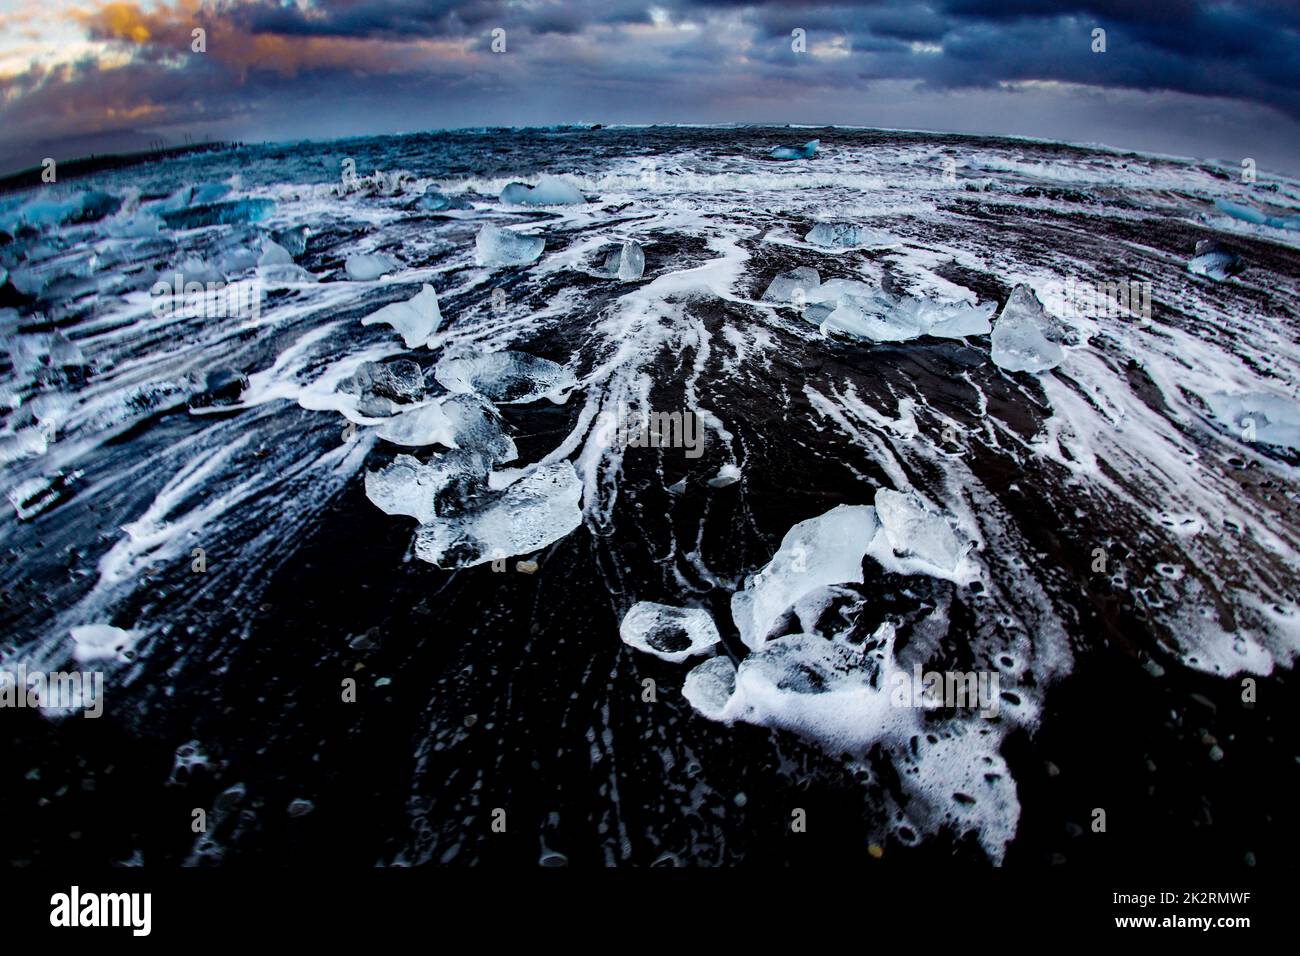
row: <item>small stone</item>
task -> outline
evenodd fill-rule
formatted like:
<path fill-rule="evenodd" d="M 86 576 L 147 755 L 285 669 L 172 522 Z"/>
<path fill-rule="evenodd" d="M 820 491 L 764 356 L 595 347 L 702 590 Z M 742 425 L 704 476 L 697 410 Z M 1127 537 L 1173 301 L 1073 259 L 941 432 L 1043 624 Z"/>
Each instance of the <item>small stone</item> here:
<path fill-rule="evenodd" d="M 1209 757 L 1212 761 L 1217 762 L 1222 760 L 1224 756 L 1224 753 L 1221 748 L 1214 744 L 1209 751 Z"/>
<path fill-rule="evenodd" d="M 478 719 L 477 714 L 470 714 L 465 716 L 463 722 L 465 727 L 472 727 L 477 723 Z"/>
<path fill-rule="evenodd" d="M 538 570 L 539 566 L 538 562 L 531 560 L 521 560 L 516 563 L 516 567 L 517 571 L 527 574 L 533 574 Z"/>
<path fill-rule="evenodd" d="M 1056 777 L 1060 775 L 1060 769 L 1053 763 L 1049 761 L 1046 764 L 1047 773 L 1049 777 Z"/>
<path fill-rule="evenodd" d="M 287 809 L 288 815 L 292 818 L 301 818 L 311 813 L 314 809 L 314 802 L 301 798 L 295 798 L 289 804 Z"/>
<path fill-rule="evenodd" d="M 884 852 L 883 848 L 876 844 L 870 844 L 868 847 L 868 854 L 874 859 L 879 859 L 883 858 Z"/>

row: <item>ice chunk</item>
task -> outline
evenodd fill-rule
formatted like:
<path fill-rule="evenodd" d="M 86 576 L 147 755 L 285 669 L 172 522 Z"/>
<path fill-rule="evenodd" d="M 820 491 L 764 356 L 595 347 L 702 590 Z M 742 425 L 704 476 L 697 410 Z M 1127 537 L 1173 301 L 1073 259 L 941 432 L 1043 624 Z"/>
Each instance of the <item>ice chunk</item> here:
<path fill-rule="evenodd" d="M 702 653 L 717 644 L 720 638 L 716 625 L 707 611 L 699 608 L 683 609 L 651 602 L 638 602 L 626 614 L 620 626 L 620 638 L 629 646 L 655 655 L 670 662 L 678 663 Z"/>
<path fill-rule="evenodd" d="M 791 147 L 787 146 L 775 147 L 770 154 L 771 158 L 781 160 L 792 160 L 813 158 L 820 144 L 820 139 L 815 139 L 799 147 Z"/>
<path fill-rule="evenodd" d="M 435 212 L 439 211 L 468 209 L 472 208 L 470 202 L 464 198 L 459 196 L 452 197 L 436 190 L 427 190 L 417 201 L 417 206 L 421 209 Z"/>
<path fill-rule="evenodd" d="M 1015 287 L 992 330 L 992 360 L 999 366 L 1010 371 L 1042 372 L 1055 367 L 1063 361 L 1064 354 L 1059 342 L 1059 333 L 1031 288 L 1022 284 Z"/>
<path fill-rule="evenodd" d="M 583 483 L 568 460 L 542 466 L 518 479 L 502 491 L 486 494 L 481 505 L 459 516 L 439 518 L 417 529 L 415 547 L 417 557 L 443 568 L 466 568 L 504 557 L 532 552 L 548 545 L 567 535 L 582 523 L 580 504 Z"/>
<path fill-rule="evenodd" d="M 497 403 L 508 404 L 533 402 L 544 397 L 561 404 L 577 383 L 573 372 L 558 363 L 523 352 L 508 350 L 484 355 L 451 354 L 440 360 L 435 370 L 435 379 L 450 391 L 458 393 L 475 392 Z"/>
<path fill-rule="evenodd" d="M 395 271 L 398 267 L 398 263 L 391 257 L 381 254 L 364 254 L 346 257 L 345 266 L 345 271 L 349 279 L 356 281 L 373 281 L 388 273 Z"/>
<path fill-rule="evenodd" d="M 425 386 L 423 369 L 413 360 L 400 359 L 387 363 L 363 362 L 353 374 L 338 384 L 341 391 L 362 396 L 381 397 L 402 403 L 417 402 L 422 398 Z"/>
<path fill-rule="evenodd" d="M 1300 406 L 1294 399 L 1268 392 L 1258 392 L 1239 394 L 1216 392 L 1204 396 L 1213 414 L 1244 441 L 1289 448 L 1300 452 Z"/>
<path fill-rule="evenodd" d="M 1244 271 L 1244 263 L 1238 255 L 1213 240 L 1202 240 L 1197 242 L 1195 249 L 1195 256 L 1188 262 L 1188 269 L 1194 274 L 1202 275 L 1216 281 L 1224 281 Z"/>
<path fill-rule="evenodd" d="M 494 407 L 476 395 L 455 395 L 446 397 L 437 402 L 412 408 L 383 423 L 378 430 L 379 436 L 389 442 L 407 447 L 420 447 L 437 444 L 447 447 L 479 451 L 495 462 L 513 461 L 517 456 L 517 449 L 512 439 L 506 434 L 499 415 Z"/>
<path fill-rule="evenodd" d="M 1256 208 L 1216 198 L 1215 204 L 1219 209 L 1230 216 L 1247 222 L 1279 229 L 1300 230 L 1300 216 L 1295 215 L 1287 216 L 1271 216 Z"/>
<path fill-rule="evenodd" d="M 919 320 L 915 311 L 900 308 L 883 295 L 874 295 L 869 298 L 852 295 L 843 295 L 833 312 L 822 323 L 822 333 L 838 332 L 875 341 L 904 341 L 916 338 L 925 333 L 926 329 Z"/>
<path fill-rule="evenodd" d="M 19 429 L 13 433 L 0 435 L 0 465 L 45 454 L 49 448 L 50 430 L 36 426 Z M 30 487 L 23 486 L 24 494 L 30 497 L 32 487 L 42 491 L 46 484 L 40 479 L 33 479 L 36 484 Z M 11 492 L 10 500 L 22 515 L 21 502 L 27 498 L 15 500 Z"/>
<path fill-rule="evenodd" d="M 106 222 L 103 227 L 106 234 L 116 238 L 145 238 L 157 236 L 162 229 L 162 222 L 157 216 L 145 211 L 137 210 L 129 214 L 123 213 Z"/>
<path fill-rule="evenodd" d="M 928 508 L 915 493 L 902 493 L 881 487 L 875 494 L 876 514 L 888 542 L 896 556 L 909 558 L 935 567 L 948 574 L 956 570 L 966 550 L 946 518 Z"/>
<path fill-rule="evenodd" d="M 731 607 L 734 621 L 744 643 L 752 648 L 760 647 L 784 615 L 804 594 L 827 585 L 863 581 L 862 562 L 870 543 L 878 528 L 876 510 L 870 506 L 840 505 L 822 515 L 795 524 L 784 537 L 780 547 L 769 563 L 747 582 L 745 589 L 732 596 Z"/>
<path fill-rule="evenodd" d="M 74 643 L 74 657 L 80 662 L 112 658 L 127 659 L 142 635 L 139 631 L 128 630 L 108 625 L 85 625 L 71 628 L 69 633 Z"/>
<path fill-rule="evenodd" d="M 604 274 L 624 282 L 634 281 L 641 278 L 644 272 L 645 261 L 643 248 L 636 242 L 629 240 L 622 243 L 620 247 L 609 253 L 601 270 Z"/>
<path fill-rule="evenodd" d="M 62 199 L 37 198 L 29 201 L 0 218 L 0 229 L 10 235 L 16 235 L 20 227 L 25 225 L 36 228 L 96 221 L 117 212 L 121 207 L 121 199 L 102 192 L 92 190 L 74 194 Z"/>
<path fill-rule="evenodd" d="M 867 245 L 885 244 L 891 240 L 882 233 L 850 223 L 819 223 L 805 235 L 805 239 L 808 243 L 832 249 L 849 249 Z"/>
<path fill-rule="evenodd" d="M 798 633 L 776 638 L 747 656 L 736 671 L 734 694 L 718 708 L 726 674 L 721 667 L 712 676 L 711 693 L 695 693 L 709 709 L 701 714 L 726 721 L 741 720 L 761 726 L 784 728 L 820 742 L 834 752 L 859 752 L 878 740 L 902 737 L 898 729 L 906 727 L 908 737 L 915 729 L 915 711 L 892 707 L 888 681 L 878 679 L 883 665 L 877 657 L 863 655 L 859 648 L 813 635 Z"/>
<path fill-rule="evenodd" d="M 275 207 L 275 203 L 267 199 L 242 199 L 228 202 L 213 203 L 163 212 L 162 217 L 167 226 L 172 229 L 186 230 L 216 225 L 255 223 L 269 218 Z"/>
<path fill-rule="evenodd" d="M 555 176 L 545 175 L 540 177 L 536 187 L 521 183 L 512 183 L 506 186 L 500 195 L 500 202 L 504 204 L 545 206 L 551 205 L 581 204 L 586 202 L 585 196 L 571 182 Z"/>
<path fill-rule="evenodd" d="M 926 334 L 936 337 L 959 338 L 967 336 L 989 334 L 992 328 L 990 320 L 997 306 L 991 301 L 981 304 L 972 305 L 964 303 L 927 303 L 929 326 Z"/>
<path fill-rule="evenodd" d="M 737 670 L 731 660 L 723 655 L 709 659 L 696 666 L 687 674 L 682 686 L 682 695 L 697 712 L 712 720 L 721 720 L 735 692 Z"/>
<path fill-rule="evenodd" d="M 779 274 L 773 279 L 762 295 L 762 301 L 785 303 L 792 303 L 801 306 L 810 301 L 816 301 L 821 285 L 820 276 L 816 269 L 809 267 L 799 267 L 791 271 Z"/>
<path fill-rule="evenodd" d="M 409 300 L 389 304 L 362 319 L 362 325 L 388 323 L 402 336 L 406 348 L 412 349 L 428 345 L 430 339 L 440 326 L 442 318 L 436 292 L 431 285 L 424 284 L 421 291 Z"/>
<path fill-rule="evenodd" d="M 413 517 L 422 525 L 431 522 L 441 513 L 455 513 L 458 504 L 478 491 L 485 491 L 490 463 L 486 455 L 475 451 L 456 450 L 434 457 L 426 464 L 410 455 L 398 455 L 391 464 L 380 470 L 366 473 L 365 484 L 367 497 L 384 512 L 391 515 L 407 515 Z"/>
<path fill-rule="evenodd" d="M 876 341 L 906 341 L 925 335 L 956 338 L 968 335 L 989 333 L 991 326 L 989 322 L 994 306 L 992 302 L 974 306 L 964 303 L 937 303 L 926 299 L 895 296 L 872 290 L 868 295 L 842 293 L 834 310 L 823 318 L 822 329 L 823 333 L 840 333 Z"/>
<path fill-rule="evenodd" d="M 188 402 L 189 408 L 223 407 L 237 404 L 243 391 L 248 388 L 249 379 L 239 369 L 213 369 L 205 374 L 203 388 L 189 398 Z"/>
<path fill-rule="evenodd" d="M 545 244 L 544 238 L 527 236 L 486 223 L 480 230 L 476 238 L 476 253 L 478 264 L 486 266 L 504 266 L 523 265 L 533 262 L 540 256 Z"/>
<path fill-rule="evenodd" d="M 715 476 L 708 480 L 708 486 L 716 488 L 726 487 L 739 481 L 741 476 L 741 472 L 738 466 L 733 463 L 729 463 L 723 465 Z"/>
<path fill-rule="evenodd" d="M 263 241 L 263 251 L 256 264 L 260 267 L 294 266 L 293 257 L 287 249 L 269 238 Z"/>
<path fill-rule="evenodd" d="M 305 226 L 299 226 L 273 232 L 271 236 L 272 240 L 284 248 L 295 258 L 305 254 L 310 230 Z"/>

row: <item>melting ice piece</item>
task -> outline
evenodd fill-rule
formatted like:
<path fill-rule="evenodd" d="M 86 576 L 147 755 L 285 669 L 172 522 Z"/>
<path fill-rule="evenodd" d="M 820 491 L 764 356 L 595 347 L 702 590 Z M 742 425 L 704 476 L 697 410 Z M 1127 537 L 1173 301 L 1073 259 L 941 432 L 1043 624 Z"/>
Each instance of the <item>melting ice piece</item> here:
<path fill-rule="evenodd" d="M 992 360 L 999 366 L 1010 371 L 1042 372 L 1055 367 L 1063 361 L 1064 353 L 1058 342 L 1059 334 L 1034 293 L 1029 287 L 1022 284 L 1015 287 L 992 330 Z"/>
<path fill-rule="evenodd" d="M 1245 441 L 1289 448 L 1300 451 L 1300 405 L 1293 399 L 1269 392 L 1234 394 L 1219 392 L 1203 396 L 1214 415 Z"/>
<path fill-rule="evenodd" d="M 483 504 L 462 515 L 436 519 L 416 530 L 415 556 L 443 568 L 466 568 L 504 557 L 532 552 L 563 538 L 582 523 L 582 513 L 579 505 L 583 483 L 568 460 L 542 466 L 520 478 L 503 490 L 485 495 Z"/>
<path fill-rule="evenodd" d="M 388 442 L 408 447 L 420 447 L 437 444 L 450 448 L 460 448 L 482 452 L 495 462 L 509 462 L 517 458 L 517 448 L 507 433 L 495 408 L 478 396 L 465 394 L 446 397 L 437 402 L 407 410 L 383 423 L 378 430 L 379 436 Z"/>
<path fill-rule="evenodd" d="M 1195 256 L 1188 262 L 1188 268 L 1192 273 L 1205 276 L 1215 281 L 1224 281 L 1244 271 L 1245 266 L 1240 257 L 1215 241 L 1206 239 L 1198 241 L 1195 248 Z"/>
<path fill-rule="evenodd" d="M 879 525 L 875 507 L 840 505 L 822 515 L 795 524 L 785 535 L 777 552 L 766 566 L 747 582 L 745 589 L 732 595 L 731 608 L 734 621 L 744 643 L 751 648 L 760 647 L 788 610 L 805 594 L 828 585 L 863 581 L 862 560 Z"/>
<path fill-rule="evenodd" d="M 793 270 L 779 274 L 773 279 L 761 297 L 762 301 L 785 303 L 792 303 L 799 305 L 816 300 L 821 286 L 820 276 L 816 269 L 809 267 L 799 267 Z"/>
<path fill-rule="evenodd" d="M 1244 221 L 1279 229 L 1300 230 L 1300 216 L 1293 215 L 1285 217 L 1277 216 L 1271 216 L 1256 208 L 1219 199 L 1214 202 L 1220 210 L 1233 217 Z"/>
<path fill-rule="evenodd" d="M 637 242 L 629 240 L 622 243 L 620 247 L 609 253 L 601 271 L 605 274 L 624 282 L 634 281 L 641 278 L 644 272 L 645 262 L 644 251 Z"/>
<path fill-rule="evenodd" d="M 188 405 L 192 409 L 212 407 L 222 407 L 236 404 L 249 384 L 248 378 L 239 369 L 213 369 L 205 374 L 202 388 L 189 398 Z"/>
<path fill-rule="evenodd" d="M 82 662 L 100 659 L 121 658 L 125 655 L 129 654 L 142 635 L 139 631 L 124 629 L 108 625 L 86 625 L 71 628 L 69 633 L 74 643 L 73 654 L 77 661 Z"/>
<path fill-rule="evenodd" d="M 721 467 L 715 477 L 708 479 L 708 486 L 716 488 L 726 487 L 739 481 L 741 476 L 741 472 L 738 466 L 733 463 L 728 463 Z"/>
<path fill-rule="evenodd" d="M 877 294 L 868 298 L 852 295 L 843 295 L 836 307 L 821 324 L 823 333 L 839 332 L 874 341 L 907 341 L 923 335 L 926 330 L 914 312 L 899 308 L 885 296 Z"/>
<path fill-rule="evenodd" d="M 162 217 L 168 228 L 185 230 L 209 226 L 260 222 L 268 218 L 275 208 L 275 203 L 267 199 L 243 199 L 227 202 L 213 203 L 163 212 Z"/>
<path fill-rule="evenodd" d="M 586 202 L 585 196 L 570 182 L 555 176 L 545 175 L 540 177 L 536 187 L 521 183 L 512 183 L 506 186 L 500 195 L 500 202 L 504 204 L 545 206 L 553 205 L 581 204 Z"/>
<path fill-rule="evenodd" d="M 770 154 L 770 158 L 781 160 L 793 160 L 813 158 L 820 144 L 820 139 L 815 139 L 799 147 L 780 146 L 773 149 Z"/>
<path fill-rule="evenodd" d="M 997 306 L 992 301 L 981 304 L 971 305 L 964 303 L 926 303 L 930 323 L 926 334 L 936 337 L 959 338 L 968 336 L 988 334 L 992 328 L 990 319 Z"/>
<path fill-rule="evenodd" d="M 546 241 L 539 237 L 521 235 L 511 230 L 505 229 L 486 223 L 480 230 L 476 238 L 476 255 L 478 263 L 485 266 L 504 266 L 523 265 L 533 262 L 540 256 Z"/>
<path fill-rule="evenodd" d="M 391 464 L 380 470 L 366 473 L 365 485 L 367 497 L 384 512 L 391 515 L 407 515 L 413 517 L 421 524 L 428 524 L 439 515 L 441 498 L 446 498 L 448 491 L 453 502 L 463 500 L 477 491 L 485 490 L 490 463 L 486 455 L 475 451 L 455 450 L 433 458 L 426 464 L 409 455 L 398 455 Z M 441 507 L 443 514 L 456 511 L 454 503 L 450 506 L 444 503 Z"/>
<path fill-rule="evenodd" d="M 842 294 L 833 312 L 825 316 L 822 325 L 823 333 L 836 332 L 876 341 L 907 341 L 924 335 L 958 338 L 968 335 L 985 334 L 991 330 L 989 319 L 994 308 L 992 302 L 974 306 L 964 303 L 938 303 L 922 298 L 896 297 L 880 291 L 873 291 L 868 295 Z"/>
<path fill-rule="evenodd" d="M 797 633 L 776 638 L 746 656 L 734 673 L 734 693 L 723 698 L 730 675 L 726 666 L 707 662 L 688 673 L 682 694 L 706 717 L 727 722 L 740 720 L 762 726 L 785 728 L 820 742 L 831 752 L 861 752 L 879 740 L 906 736 L 897 732 L 905 727 L 908 737 L 915 728 L 915 711 L 891 706 L 890 688 L 885 680 L 874 682 L 885 663 L 853 646 L 811 634 Z"/>
<path fill-rule="evenodd" d="M 835 249 L 850 249 L 869 244 L 879 244 L 886 241 L 886 237 L 877 231 L 849 223 L 819 223 L 805 235 L 805 241 L 815 245 Z"/>
<path fill-rule="evenodd" d="M 273 232 L 271 236 L 272 240 L 284 248 L 295 258 L 303 255 L 306 251 L 309 229 L 305 226 L 299 226 Z"/>
<path fill-rule="evenodd" d="M 459 196 L 452 197 L 436 190 L 427 190 L 417 201 L 417 206 L 423 210 L 436 212 L 454 209 L 458 210 L 472 208 L 470 202 L 464 198 Z"/>
<path fill-rule="evenodd" d="M 730 659 L 724 656 L 718 656 L 709 659 L 696 666 L 686 675 L 682 689 L 683 696 L 694 709 L 709 719 L 721 720 L 735 692 L 737 669 Z"/>
<path fill-rule="evenodd" d="M 427 345 L 430 339 L 440 326 L 442 318 L 436 292 L 432 286 L 424 284 L 421 291 L 409 300 L 389 304 L 362 319 L 362 325 L 388 323 L 402 336 L 406 347 L 412 349 Z"/>
<path fill-rule="evenodd" d="M 879 487 L 875 496 L 876 514 L 887 540 L 895 555 L 909 558 L 931 565 L 949 574 L 956 570 L 966 551 L 946 517 L 931 511 L 914 492 L 906 494 Z"/>
<path fill-rule="evenodd" d="M 719 631 L 707 610 L 696 608 L 683 609 L 652 602 L 638 602 L 628 611 L 620 625 L 620 637 L 627 645 L 674 663 L 679 663 L 710 649 L 720 641 Z"/>
<path fill-rule="evenodd" d="M 400 359 L 387 363 L 363 362 L 351 376 L 339 383 L 339 390 L 357 395 L 380 397 L 401 403 L 418 402 L 423 396 L 425 386 L 423 369 L 414 360 Z"/>
<path fill-rule="evenodd" d="M 398 265 L 391 257 L 381 254 L 365 254 L 346 257 L 345 266 L 345 271 L 349 279 L 356 281 L 371 281 L 396 270 Z"/>
<path fill-rule="evenodd" d="M 451 392 L 462 393 L 475 392 L 497 403 L 508 404 L 532 402 L 544 397 L 558 404 L 564 402 L 568 392 L 578 384 L 573 372 L 558 363 L 523 352 L 507 350 L 483 355 L 449 355 L 440 360 L 435 370 L 435 379 Z"/>
<path fill-rule="evenodd" d="M 259 267 L 269 267 L 290 266 L 294 265 L 293 257 L 287 249 L 273 240 L 268 239 L 263 242 L 263 251 L 257 262 Z"/>

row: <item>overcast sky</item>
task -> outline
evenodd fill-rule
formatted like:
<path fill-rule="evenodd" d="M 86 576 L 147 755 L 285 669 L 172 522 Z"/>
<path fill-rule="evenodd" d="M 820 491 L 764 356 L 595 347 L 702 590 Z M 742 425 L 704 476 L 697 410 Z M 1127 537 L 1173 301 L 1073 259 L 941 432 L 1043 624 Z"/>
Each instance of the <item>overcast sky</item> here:
<path fill-rule="evenodd" d="M 1300 174 L 1300 0 L 934 0 L 928 3 L 870 0 L 855 3 L 603 0 L 238 0 L 133 3 L 98 0 L 0 0 L 0 165 L 13 168 L 96 151 L 138 148 L 152 140 L 320 138 L 445 127 L 563 123 L 746 122 L 837 124 L 1016 134 L 1230 160 L 1254 157 L 1261 168 Z M 206 52 L 193 52 L 195 28 L 205 30 Z M 1094 52 L 1094 29 L 1104 29 L 1106 52 Z"/>

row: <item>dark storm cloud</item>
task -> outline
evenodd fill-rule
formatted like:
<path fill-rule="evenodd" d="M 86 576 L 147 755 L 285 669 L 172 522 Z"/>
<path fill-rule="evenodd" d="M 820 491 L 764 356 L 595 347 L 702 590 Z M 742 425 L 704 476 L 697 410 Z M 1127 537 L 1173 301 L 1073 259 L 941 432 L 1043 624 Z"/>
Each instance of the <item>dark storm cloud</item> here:
<path fill-rule="evenodd" d="M 306 115 L 334 121 L 349 110 L 360 133 L 364 120 L 387 128 L 478 123 L 480 116 L 520 123 L 653 115 L 664 120 L 717 120 L 745 108 L 770 119 L 805 120 L 795 104 L 869 102 L 874 83 L 940 96 L 986 90 L 990 98 L 1032 83 L 1039 91 L 1060 83 L 1063 102 L 1069 88 L 1147 96 L 1152 104 L 1167 94 L 1235 101 L 1245 111 L 1275 110 L 1293 123 L 1300 115 L 1300 4 L 1278 0 L 965 0 L 826 2 L 791 0 L 536 0 L 317 0 L 308 4 L 262 0 L 173 0 L 146 8 L 133 2 L 92 0 L 76 17 L 90 39 L 106 43 L 112 56 L 0 77 L 0 135 L 9 140 L 118 128 L 185 129 L 212 122 L 276 129 L 276 116 L 304 121 L 304 106 L 329 95 L 332 104 L 306 108 Z M 198 24 L 208 30 L 208 53 L 190 56 L 190 31 Z M 490 32 L 499 27 L 508 33 L 509 57 L 492 54 Z M 791 50 L 791 29 L 807 31 L 808 56 Z M 1107 30 L 1107 53 L 1091 52 L 1095 27 Z M 820 119 L 859 122 L 859 116 L 828 113 Z M 954 128 L 970 118 L 962 112 L 951 121 Z M 991 114 L 992 128 L 1007 125 Z"/>

